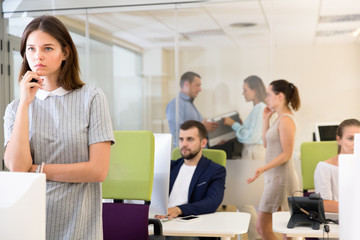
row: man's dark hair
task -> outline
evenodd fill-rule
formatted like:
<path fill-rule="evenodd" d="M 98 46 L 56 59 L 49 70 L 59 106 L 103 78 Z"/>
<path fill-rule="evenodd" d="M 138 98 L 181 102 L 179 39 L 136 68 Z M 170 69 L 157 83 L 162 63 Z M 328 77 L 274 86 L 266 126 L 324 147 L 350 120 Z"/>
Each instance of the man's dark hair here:
<path fill-rule="evenodd" d="M 197 128 L 198 130 L 199 136 L 201 141 L 204 138 L 206 138 L 206 134 L 207 132 L 205 127 L 201 122 L 193 120 L 189 120 L 185 122 L 180 126 L 181 131 L 182 130 L 188 130 L 192 128 Z"/>
<path fill-rule="evenodd" d="M 183 88 L 185 82 L 188 81 L 190 83 L 194 82 L 193 81 L 195 76 L 196 77 L 201 78 L 199 74 L 189 71 L 187 72 L 186 72 L 181 76 L 180 83 L 180 87 Z"/>

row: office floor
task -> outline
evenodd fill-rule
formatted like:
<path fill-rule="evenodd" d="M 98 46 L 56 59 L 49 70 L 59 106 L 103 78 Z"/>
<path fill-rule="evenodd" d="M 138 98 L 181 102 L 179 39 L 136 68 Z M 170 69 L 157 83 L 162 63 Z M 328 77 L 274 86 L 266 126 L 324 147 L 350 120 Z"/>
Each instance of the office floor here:
<path fill-rule="evenodd" d="M 277 234 L 275 233 L 277 240 L 283 240 L 282 234 Z M 241 240 L 249 240 L 247 234 L 243 234 L 241 237 Z M 237 239 L 239 238 L 235 237 L 230 240 L 239 240 Z"/>
<path fill-rule="evenodd" d="M 237 211 L 237 210 L 236 206 L 232 205 L 227 205 L 226 208 L 224 208 L 221 206 L 219 207 L 217 211 L 228 211 L 232 212 Z M 246 234 L 242 234 L 241 236 L 241 240 L 249 240 L 248 235 Z M 279 234 L 275 233 L 277 240 L 283 240 L 283 238 L 282 234 Z M 238 239 L 237 235 L 236 237 L 231 238 L 231 240 L 238 240 Z"/>

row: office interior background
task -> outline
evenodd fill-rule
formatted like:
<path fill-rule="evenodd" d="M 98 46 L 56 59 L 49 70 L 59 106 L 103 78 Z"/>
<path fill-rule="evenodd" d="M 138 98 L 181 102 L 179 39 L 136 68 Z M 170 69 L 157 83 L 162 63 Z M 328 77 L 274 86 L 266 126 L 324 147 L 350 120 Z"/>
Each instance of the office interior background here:
<path fill-rule="evenodd" d="M 242 118 L 246 117 L 253 107 L 251 103 L 246 103 L 242 93 L 243 80 L 250 75 L 257 75 L 262 78 L 266 86 L 274 79 L 286 79 L 298 86 L 302 103 L 300 110 L 295 115 L 297 122 L 297 132 L 294 155 L 298 158 L 300 143 L 313 140 L 314 124 L 320 122 L 340 122 L 347 118 L 360 118 L 360 46 L 359 42 L 360 24 L 360 2 L 355 0 L 240 0 L 236 1 L 216 0 L 205 1 L 135 0 L 72 1 L 68 0 L 1 0 L 0 35 L 1 40 L 0 123 L 2 127 L 4 112 L 7 104 L 19 96 L 17 81 L 21 60 L 19 49 L 22 31 L 33 17 L 45 14 L 54 15 L 63 21 L 70 31 L 79 53 L 82 77 L 87 84 L 98 86 L 107 94 L 114 130 L 149 130 L 155 133 L 169 132 L 165 112 L 166 105 L 179 91 L 179 80 L 182 73 L 189 70 L 199 73 L 202 77 L 202 90 L 194 103 L 205 118 L 209 118 L 236 109 Z M 0 142 L 3 146 L 3 126 L 0 130 Z M 4 150 L 2 146 L 0 152 L 2 157 Z"/>

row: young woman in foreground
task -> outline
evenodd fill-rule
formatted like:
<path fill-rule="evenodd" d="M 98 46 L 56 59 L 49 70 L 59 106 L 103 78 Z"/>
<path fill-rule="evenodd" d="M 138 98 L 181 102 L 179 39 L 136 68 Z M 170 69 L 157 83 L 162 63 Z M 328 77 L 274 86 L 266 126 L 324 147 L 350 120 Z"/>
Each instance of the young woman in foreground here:
<path fill-rule="evenodd" d="M 80 79 L 78 57 L 75 46 L 67 29 L 58 19 L 52 16 L 41 16 L 31 21 L 26 27 L 22 36 L 20 51 L 23 59 L 19 77 L 20 97 L 9 104 L 6 110 L 4 119 L 5 139 L 5 151 L 4 158 L 6 166 L 13 172 L 34 172 L 41 168 L 46 175 L 47 181 L 46 235 L 47 239 L 102 239 L 102 205 L 101 182 L 106 178 L 109 166 L 110 148 L 114 140 L 112 126 L 105 95 L 99 88 L 86 86 Z"/>

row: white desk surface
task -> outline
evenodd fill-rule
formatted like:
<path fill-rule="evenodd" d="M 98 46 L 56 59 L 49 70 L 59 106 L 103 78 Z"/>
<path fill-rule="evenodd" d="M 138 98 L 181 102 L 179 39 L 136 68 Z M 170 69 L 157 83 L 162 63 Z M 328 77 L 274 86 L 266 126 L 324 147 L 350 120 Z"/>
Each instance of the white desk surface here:
<path fill-rule="evenodd" d="M 231 238 L 238 234 L 242 234 L 247 233 L 249 225 L 250 218 L 250 214 L 241 212 L 215 212 L 215 213 L 200 215 L 200 219 L 196 221 L 190 222 L 181 222 L 174 219 L 170 221 L 166 222 L 162 222 L 163 230 L 163 235 L 168 236 L 198 236 L 217 237 L 221 237 L 221 239 L 226 240 Z"/>
<path fill-rule="evenodd" d="M 321 224 L 319 230 L 314 230 L 309 226 L 296 226 L 291 229 L 286 227 L 290 218 L 290 212 L 286 211 L 288 212 L 282 211 L 284 212 L 277 212 L 273 213 L 273 231 L 279 233 L 285 234 L 289 237 L 318 237 L 322 238 L 323 236 L 328 237 L 327 233 L 323 233 L 323 228 L 324 224 Z M 339 225 L 331 223 L 327 225 L 331 226 L 330 227 L 329 237 L 334 238 L 338 238 L 339 236 Z M 326 218 L 337 219 L 337 214 L 326 213 Z"/>

